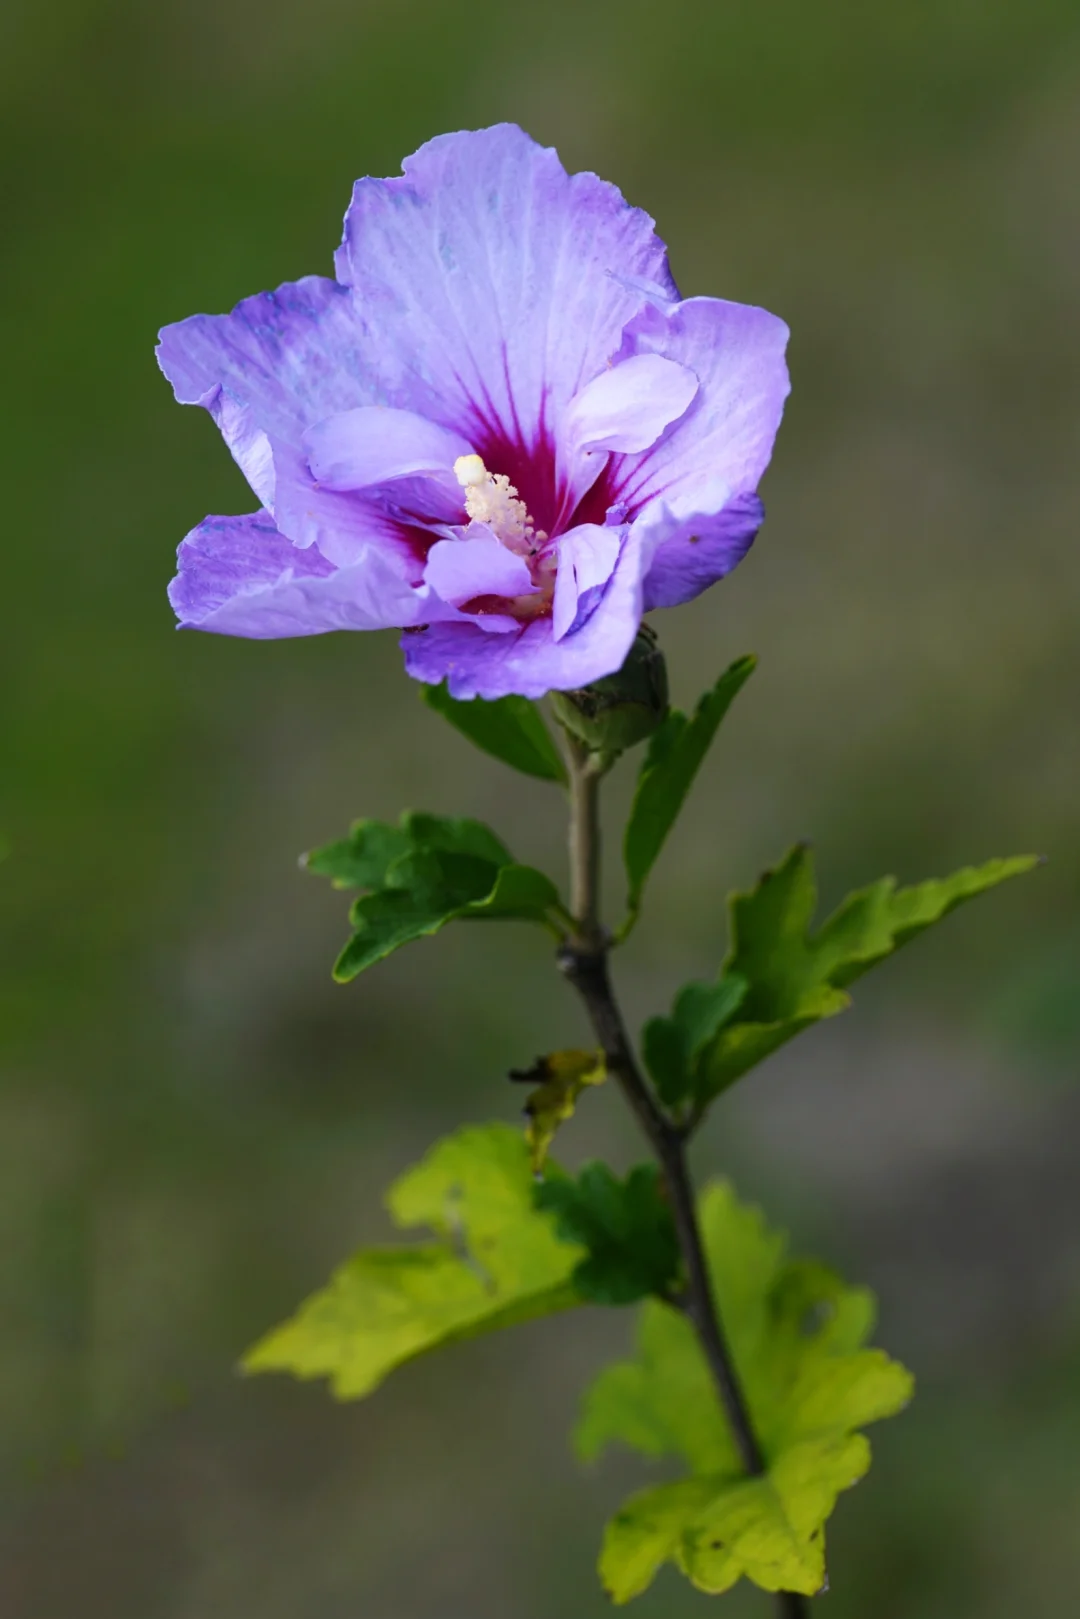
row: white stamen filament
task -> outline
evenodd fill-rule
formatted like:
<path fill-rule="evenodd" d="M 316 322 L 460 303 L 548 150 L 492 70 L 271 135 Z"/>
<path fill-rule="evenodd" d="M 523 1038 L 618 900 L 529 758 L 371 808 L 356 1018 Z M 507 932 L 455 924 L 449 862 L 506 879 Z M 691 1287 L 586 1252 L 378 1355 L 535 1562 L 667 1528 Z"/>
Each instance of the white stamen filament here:
<path fill-rule="evenodd" d="M 531 555 L 548 537 L 543 531 L 536 531 L 523 501 L 518 498 L 518 492 L 505 475 L 489 473 L 480 455 L 470 454 L 457 458 L 454 464 L 454 473 L 465 494 L 465 510 L 470 520 L 486 524 L 506 548 L 520 555 Z"/>

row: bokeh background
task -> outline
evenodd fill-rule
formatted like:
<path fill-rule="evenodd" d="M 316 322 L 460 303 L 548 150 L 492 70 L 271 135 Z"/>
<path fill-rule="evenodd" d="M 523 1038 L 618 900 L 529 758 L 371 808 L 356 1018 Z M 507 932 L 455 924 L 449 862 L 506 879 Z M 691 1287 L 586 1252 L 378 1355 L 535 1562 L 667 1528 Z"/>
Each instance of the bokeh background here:
<path fill-rule="evenodd" d="M 626 1314 L 586 1312 L 411 1366 L 368 1403 L 338 1408 L 320 1387 L 235 1377 L 236 1356 L 359 1243 L 385 1235 L 379 1195 L 388 1178 L 457 1120 L 516 1116 L 505 1070 L 582 1028 L 538 936 L 453 930 L 343 990 L 329 982 L 345 904 L 296 868 L 298 851 L 401 804 L 489 817 L 523 857 L 558 867 L 563 833 L 557 795 L 486 762 L 419 705 L 391 635 L 256 645 L 174 632 L 164 593 L 177 540 L 206 513 L 247 510 L 251 498 L 207 417 L 175 406 L 151 356 L 157 326 L 329 265 L 353 177 L 389 173 L 431 133 L 511 118 L 657 215 L 682 289 L 766 304 L 790 320 L 795 391 L 765 490 L 770 520 L 750 559 L 728 583 L 663 623 L 676 698 L 687 703 L 737 653 L 762 655 L 658 873 L 647 921 L 618 964 L 636 1021 L 663 1006 L 678 980 L 711 972 L 724 948 L 723 896 L 804 835 L 817 844 L 825 901 L 887 869 L 912 879 L 995 854 L 1036 848 L 1051 858 L 1039 875 L 980 902 L 859 989 L 858 1010 L 790 1047 L 719 1107 L 698 1156 L 882 1297 L 881 1339 L 918 1373 L 917 1404 L 877 1434 L 871 1479 L 842 1501 L 830 1533 L 833 1619 L 1033 1619 L 1068 1612 L 1080 1579 L 1080 989 L 1077 709 L 1080 696 L 1080 14 L 1072 0 L 667 0 L 546 0 L 543 5 L 354 0 L 7 0 L 0 15 L 0 338 L 5 409 L 0 824 L 13 848 L 0 876 L 0 1612 L 19 1619 L 592 1619 L 608 1610 L 591 1572 L 603 1517 L 643 1474 L 631 1457 L 579 1472 L 565 1440 L 581 1386 L 629 1337 Z M 614 1098 L 596 1096 L 566 1139 L 564 1158 L 639 1150 Z M 667 1575 L 636 1609 L 643 1619 L 693 1619 L 708 1603 Z M 732 1619 L 769 1611 L 747 1591 L 722 1600 Z"/>

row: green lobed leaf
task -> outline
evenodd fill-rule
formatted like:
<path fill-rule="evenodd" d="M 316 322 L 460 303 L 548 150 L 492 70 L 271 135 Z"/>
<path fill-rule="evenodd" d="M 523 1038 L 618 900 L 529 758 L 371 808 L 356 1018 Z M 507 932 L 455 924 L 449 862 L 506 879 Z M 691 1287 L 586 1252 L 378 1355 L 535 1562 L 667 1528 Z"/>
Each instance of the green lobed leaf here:
<path fill-rule="evenodd" d="M 646 880 L 677 817 L 705 755 L 728 708 L 756 666 L 756 658 L 747 655 L 733 663 L 700 700 L 691 718 L 674 708 L 653 737 L 640 772 L 624 840 L 624 862 L 628 880 L 629 924 L 637 914 Z"/>
<path fill-rule="evenodd" d="M 582 1302 L 570 1279 L 582 1251 L 557 1236 L 552 1218 L 533 1207 L 534 1180 L 527 1146 L 519 1133 L 504 1124 L 464 1128 L 440 1142 L 390 1188 L 386 1204 L 398 1227 L 430 1226 L 435 1241 L 360 1251 L 335 1272 L 328 1285 L 311 1296 L 291 1319 L 271 1331 L 243 1356 L 244 1372 L 287 1372 L 301 1379 L 327 1378 L 337 1399 L 357 1398 L 373 1391 L 393 1369 L 434 1348 L 561 1310 Z"/>
<path fill-rule="evenodd" d="M 761 1479 L 746 1478 L 696 1336 L 685 1316 L 653 1299 L 641 1308 L 636 1357 L 605 1369 L 588 1393 L 576 1437 L 581 1456 L 592 1459 L 609 1441 L 620 1440 L 650 1457 L 679 1456 L 691 1477 L 632 1496 L 608 1526 L 599 1567 L 606 1589 L 620 1603 L 646 1589 L 663 1562 L 672 1561 L 700 1588 L 716 1594 L 745 1576 L 765 1589 L 814 1593 L 824 1582 L 824 1526 L 839 1492 L 860 1478 L 869 1464 L 869 1447 L 858 1429 L 901 1409 L 912 1393 L 911 1374 L 878 1350 L 865 1347 L 874 1323 L 873 1297 L 865 1290 L 848 1287 L 823 1264 L 788 1258 L 784 1236 L 768 1228 L 758 1210 L 739 1203 L 729 1184 L 707 1187 L 701 1202 L 702 1229 L 716 1297 L 767 1470 Z"/>
<path fill-rule="evenodd" d="M 421 699 L 483 751 L 515 769 L 535 778 L 565 784 L 567 779 L 565 766 L 552 737 L 537 706 L 528 699 L 513 695 L 492 701 L 476 698 L 470 701 L 460 701 L 451 697 L 445 682 L 439 685 L 421 685 Z"/>
<path fill-rule="evenodd" d="M 553 1212 L 560 1235 L 588 1250 L 573 1272 L 573 1282 L 582 1296 L 603 1305 L 625 1305 L 652 1294 L 666 1295 L 677 1285 L 680 1261 L 678 1244 L 671 1212 L 662 1191 L 659 1173 L 655 1165 L 639 1165 L 621 1182 L 604 1163 L 587 1164 L 576 1181 L 563 1174 L 550 1176 L 536 1191 L 536 1207 Z"/>
<path fill-rule="evenodd" d="M 552 917 L 562 912 L 557 889 L 543 873 L 514 862 L 503 844 L 487 826 L 475 820 L 406 812 L 396 826 L 373 820 L 357 821 L 347 838 L 324 846 L 305 857 L 308 869 L 331 878 L 335 887 L 367 890 L 353 904 L 349 915 L 354 931 L 334 966 L 334 977 L 342 983 L 350 980 L 406 943 L 437 933 L 447 922 L 458 919 L 532 920 L 553 927 Z"/>
<path fill-rule="evenodd" d="M 511 864 L 500 869 L 468 856 L 443 855 L 431 850 L 407 856 L 391 868 L 388 881 L 395 885 L 360 897 L 351 907 L 350 918 L 354 931 L 335 964 L 333 975 L 338 982 L 346 982 L 406 944 L 438 932 L 453 920 L 529 920 L 543 923 L 559 902 L 557 890 L 546 876 L 532 868 Z"/>
<path fill-rule="evenodd" d="M 645 1592 L 667 1561 L 678 1562 L 687 1525 L 694 1522 L 698 1514 L 707 1509 L 715 1494 L 715 1482 L 708 1477 L 684 1479 L 640 1492 L 627 1500 L 606 1526 L 598 1567 L 602 1584 L 615 1603 L 622 1604 Z"/>
<path fill-rule="evenodd" d="M 712 983 L 692 983 L 684 986 L 676 998 L 671 1018 L 655 1017 L 647 1022 L 643 1031 L 643 1053 L 646 1065 L 661 1099 L 668 1107 L 677 1108 L 700 1092 L 700 1065 L 722 1028 L 732 1020 L 745 998 L 749 986 L 745 978 L 732 972 Z"/>
<path fill-rule="evenodd" d="M 408 837 L 413 848 L 474 857 L 500 865 L 509 861 L 511 857 L 505 845 L 490 828 L 480 821 L 465 817 L 446 817 L 418 811 L 405 811 L 400 818 L 400 825 Z"/>
<path fill-rule="evenodd" d="M 463 919 L 542 920 L 549 912 L 561 909 L 558 891 L 554 884 L 546 875 L 534 868 L 513 863 L 499 869 L 494 888 L 486 899 L 473 901 L 461 914 Z"/>
<path fill-rule="evenodd" d="M 382 887 L 391 864 L 410 851 L 412 845 L 408 835 L 401 827 L 375 820 L 358 820 L 346 838 L 331 842 L 305 854 L 300 863 L 313 874 L 330 878 L 334 887 L 340 889 L 364 888 L 369 889 Z"/>
<path fill-rule="evenodd" d="M 499 867 L 510 861 L 510 854 L 493 832 L 482 823 L 468 818 L 440 817 L 421 812 L 405 811 L 396 825 L 372 819 L 362 819 L 355 822 L 346 838 L 329 843 L 303 856 L 302 863 L 311 873 L 329 877 L 337 888 L 379 889 L 387 884 L 390 870 L 400 859 L 425 849 L 473 856 Z"/>
<path fill-rule="evenodd" d="M 810 1442 L 787 1451 L 763 1479 L 734 1480 L 722 1475 L 692 1478 L 647 1489 L 630 1498 L 607 1526 L 599 1562 L 600 1579 L 616 1603 L 624 1603 L 647 1589 L 664 1563 L 671 1560 L 699 1589 L 711 1595 L 723 1594 L 745 1576 L 762 1589 L 814 1595 L 825 1586 L 825 1559 L 822 1530 L 841 1491 L 855 1484 L 869 1468 L 870 1449 L 862 1435 L 854 1435 L 845 1440 Z"/>
<path fill-rule="evenodd" d="M 891 876 L 850 894 L 814 934 L 809 932 L 818 900 L 811 852 L 805 845 L 796 845 L 775 870 L 766 872 L 752 892 L 734 895 L 731 902 L 731 946 L 722 975 L 743 977 L 748 987 L 735 1019 L 725 1024 L 700 1058 L 697 1091 L 699 1103 L 713 1098 L 802 1029 L 845 1010 L 851 1001 L 844 987 L 961 904 L 1040 864 L 1036 855 L 992 860 L 979 867 L 965 868 L 947 877 L 900 889 Z"/>
<path fill-rule="evenodd" d="M 744 1001 L 749 987 L 747 980 L 736 972 L 728 972 L 717 981 L 710 983 L 690 982 L 677 993 L 673 1010 L 673 1021 L 683 1032 L 691 1062 L 695 1061 L 711 1044 L 719 1030 L 729 1023 Z"/>

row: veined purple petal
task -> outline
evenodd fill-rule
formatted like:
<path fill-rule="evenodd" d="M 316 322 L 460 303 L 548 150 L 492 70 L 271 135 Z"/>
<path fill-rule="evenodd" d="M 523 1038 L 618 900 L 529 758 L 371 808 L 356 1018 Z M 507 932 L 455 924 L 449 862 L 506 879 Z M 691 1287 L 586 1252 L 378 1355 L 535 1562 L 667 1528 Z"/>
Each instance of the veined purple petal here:
<path fill-rule="evenodd" d="M 330 417 L 305 431 L 303 440 L 313 478 L 326 489 L 355 491 L 416 474 L 436 475 L 457 491 L 457 505 L 461 506 L 461 496 L 452 469 L 457 458 L 470 453 L 471 445 L 461 436 L 413 412 L 375 405 L 363 406 Z"/>
<path fill-rule="evenodd" d="M 685 498 L 720 479 L 733 494 L 753 491 L 767 466 L 790 386 L 784 354 L 789 334 L 784 322 L 763 309 L 709 298 L 693 298 L 665 310 L 651 303 L 627 327 L 623 354 L 658 354 L 693 368 L 700 386 L 690 407 L 671 430 L 640 455 L 624 457 L 610 467 L 608 477 L 613 500 L 626 501 L 635 515 L 651 500 Z"/>
<path fill-rule="evenodd" d="M 536 699 L 549 691 L 582 687 L 620 668 L 636 635 L 642 612 L 642 577 L 650 559 L 650 537 L 629 534 L 606 590 L 584 625 L 558 642 L 554 639 L 551 619 L 539 619 L 512 633 L 488 634 L 471 624 L 443 623 L 404 635 L 402 642 L 408 674 L 430 684 L 447 678 L 451 694 L 461 700 L 479 696 L 490 700 L 513 693 Z"/>
<path fill-rule="evenodd" d="M 701 386 L 686 413 L 648 449 L 638 455 L 613 458 L 603 476 L 605 498 L 628 505 L 629 514 L 659 541 L 645 595 L 647 607 L 674 605 L 691 599 L 732 569 L 747 551 L 764 515 L 755 490 L 769 460 L 790 385 L 784 355 L 789 331 L 782 321 L 762 309 L 698 297 L 665 309 L 652 302 L 628 325 L 623 353 L 655 353 L 693 366 Z"/>
<path fill-rule="evenodd" d="M 298 446 L 303 429 L 333 414 L 378 401 L 360 351 L 360 327 L 348 289 L 322 277 L 311 276 L 244 300 L 227 316 L 196 315 L 162 330 L 156 356 L 180 403 L 201 404 L 210 412 L 253 489 L 267 507 L 273 504 L 272 461 L 268 437 Z"/>
<path fill-rule="evenodd" d="M 552 625 L 553 638 L 557 643 L 582 622 L 614 571 L 623 542 L 623 533 L 620 529 L 595 525 L 580 525 L 559 538 L 557 545 L 558 561 L 553 602 Z"/>
<path fill-rule="evenodd" d="M 532 594 L 536 589 L 524 559 L 507 549 L 485 525 L 472 523 L 462 539 L 436 541 L 428 555 L 424 580 L 443 601 L 459 607 L 474 598 L 488 596 L 511 597 Z"/>
<path fill-rule="evenodd" d="M 353 289 L 364 332 L 363 353 L 387 400 L 467 434 L 483 455 L 487 436 L 528 444 L 557 429 L 563 409 L 582 385 L 600 372 L 619 345 L 624 325 L 642 305 L 644 295 L 608 272 L 615 271 L 673 291 L 664 249 L 647 214 L 629 206 L 616 188 L 587 173 L 568 176 L 554 151 L 540 147 L 513 124 L 436 137 L 405 162 L 403 178 L 360 180 L 355 187 L 335 271 Z"/>
<path fill-rule="evenodd" d="M 567 412 L 566 431 L 571 444 L 585 451 L 641 452 L 653 445 L 667 427 L 685 413 L 698 391 L 698 379 L 690 368 L 659 354 L 643 353 L 632 356 L 604 370 L 573 397 Z"/>
<path fill-rule="evenodd" d="M 707 510 L 693 510 L 695 502 L 654 502 L 636 524 L 657 544 L 644 586 L 644 611 L 679 605 L 690 600 L 733 570 L 749 549 L 764 518 L 764 508 L 756 493 L 734 495 L 717 509 L 706 497 Z M 724 491 L 717 489 L 713 498 L 716 503 L 724 502 Z"/>
<path fill-rule="evenodd" d="M 368 494 L 323 489 L 312 477 L 302 452 L 282 443 L 273 442 L 275 485 L 273 515 L 277 529 L 300 549 L 315 545 L 334 566 L 348 566 L 375 550 L 383 551 L 396 561 L 394 565 L 418 583 L 433 535 L 425 531 L 426 515 L 414 514 L 413 519 L 387 509 L 384 503 Z M 426 487 L 418 493 L 411 480 L 403 480 L 402 496 L 432 493 Z M 427 502 L 427 512 L 434 512 L 434 499 Z M 434 496 L 446 503 L 446 497 L 436 490 Z"/>
<path fill-rule="evenodd" d="M 387 556 L 373 548 L 351 566 L 338 569 L 313 546 L 301 551 L 278 532 L 268 512 L 235 517 L 209 517 L 187 536 L 178 550 L 179 571 L 168 592 L 181 626 L 249 638 L 268 639 L 315 634 L 341 629 L 360 630 L 396 627 L 424 621 L 432 614 L 427 592 L 415 592 Z"/>

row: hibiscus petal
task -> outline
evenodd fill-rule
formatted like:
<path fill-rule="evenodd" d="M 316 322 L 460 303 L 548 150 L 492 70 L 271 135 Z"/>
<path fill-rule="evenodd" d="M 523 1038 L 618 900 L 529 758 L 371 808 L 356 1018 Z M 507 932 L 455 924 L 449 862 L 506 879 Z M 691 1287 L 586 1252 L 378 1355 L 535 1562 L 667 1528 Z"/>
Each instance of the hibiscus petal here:
<path fill-rule="evenodd" d="M 685 413 L 698 391 L 697 377 L 689 367 L 658 354 L 637 354 L 601 372 L 574 397 L 567 412 L 566 430 L 571 446 L 586 451 L 640 452 L 652 446 L 666 428 Z"/>
<path fill-rule="evenodd" d="M 303 429 L 333 414 L 376 399 L 358 347 L 360 331 L 350 292 L 331 280 L 312 276 L 242 301 L 228 316 L 197 315 L 161 330 L 157 358 L 180 403 L 200 404 L 208 409 L 258 497 L 269 507 L 274 499 L 269 436 L 298 446 Z"/>
<path fill-rule="evenodd" d="M 651 537 L 630 533 L 602 597 L 586 623 L 560 641 L 554 640 L 551 619 L 539 619 L 512 633 L 487 634 L 470 624 L 452 623 L 432 624 L 422 630 L 408 633 L 401 639 L 408 674 L 431 684 L 447 678 L 451 695 L 462 700 L 478 696 L 491 700 L 515 693 L 535 700 L 550 691 L 580 688 L 620 668 L 633 642 L 642 615 L 642 577 L 651 558 Z"/>
<path fill-rule="evenodd" d="M 463 539 L 441 540 L 433 545 L 428 555 L 424 579 L 442 600 L 456 606 L 478 597 L 489 596 L 512 597 L 534 593 L 536 589 L 525 560 L 507 549 L 485 525 L 472 524 Z"/>
<path fill-rule="evenodd" d="M 639 454 L 613 458 L 605 472 L 605 493 L 612 502 L 623 502 L 660 544 L 654 562 L 659 577 L 645 589 L 648 606 L 670 605 L 691 599 L 730 570 L 744 555 L 762 518 L 761 505 L 751 498 L 769 460 L 790 385 L 784 355 L 789 330 L 783 322 L 763 309 L 698 297 L 665 309 L 652 302 L 629 324 L 622 353 L 658 353 L 694 368 L 701 386 L 687 412 L 652 447 Z"/>
<path fill-rule="evenodd" d="M 485 432 L 526 444 L 557 428 L 564 407 L 584 383 L 601 372 L 619 343 L 624 325 L 642 305 L 643 295 L 610 271 L 674 291 L 662 246 L 647 215 L 629 206 L 615 187 L 588 173 L 568 176 L 554 151 L 540 147 L 514 125 L 437 137 L 404 162 L 404 178 L 360 180 L 355 187 L 335 268 L 339 279 L 354 287 L 364 328 L 363 353 L 389 400 L 466 432 L 483 454 Z"/>
<path fill-rule="evenodd" d="M 317 634 L 339 629 L 362 630 L 397 627 L 423 621 L 431 615 L 427 593 L 414 591 L 388 556 L 373 547 L 347 568 L 337 568 L 314 547 L 298 549 L 278 531 L 267 512 L 234 517 L 209 517 L 187 536 L 178 550 L 179 571 L 168 592 L 181 626 L 260 640 Z"/>
<path fill-rule="evenodd" d="M 691 600 L 734 569 L 749 549 L 764 518 L 764 508 L 757 494 L 740 494 L 724 502 L 724 495 L 718 492 L 706 510 L 692 510 L 696 502 L 654 503 L 637 524 L 657 544 L 645 583 L 644 609 L 675 606 Z"/>
<path fill-rule="evenodd" d="M 580 622 L 595 603 L 598 593 L 607 583 L 617 563 L 623 539 L 622 530 L 594 525 L 581 525 L 561 536 L 557 543 L 558 563 L 553 601 L 552 630 L 554 639 L 559 642 Z"/>
<path fill-rule="evenodd" d="M 651 498 L 685 495 L 709 480 L 722 479 L 734 493 L 754 490 L 769 461 L 790 385 L 785 358 L 788 330 L 785 323 L 764 309 L 707 298 L 693 298 L 664 310 L 651 303 L 627 327 L 623 353 L 657 353 L 694 369 L 700 388 L 690 407 L 670 433 L 636 457 L 626 457 L 612 469 L 613 498 L 627 501 L 636 510 Z"/>
<path fill-rule="evenodd" d="M 453 470 L 455 459 L 470 453 L 471 445 L 462 437 L 410 411 L 375 405 L 359 407 L 333 416 L 306 431 L 303 441 L 314 479 L 329 490 L 355 491 L 416 474 L 441 474 L 445 481 L 457 488 Z M 457 505 L 461 506 L 460 487 Z"/>
<path fill-rule="evenodd" d="M 438 531 L 438 525 L 460 518 L 460 498 L 452 505 L 447 493 L 427 480 L 401 479 L 393 486 L 402 502 L 391 506 L 376 491 L 350 492 L 327 489 L 314 482 L 303 454 L 289 446 L 273 442 L 275 484 L 273 515 L 278 529 L 299 548 L 315 545 L 336 566 L 347 566 L 373 546 L 386 550 L 413 580 L 420 581 L 427 552 Z"/>

